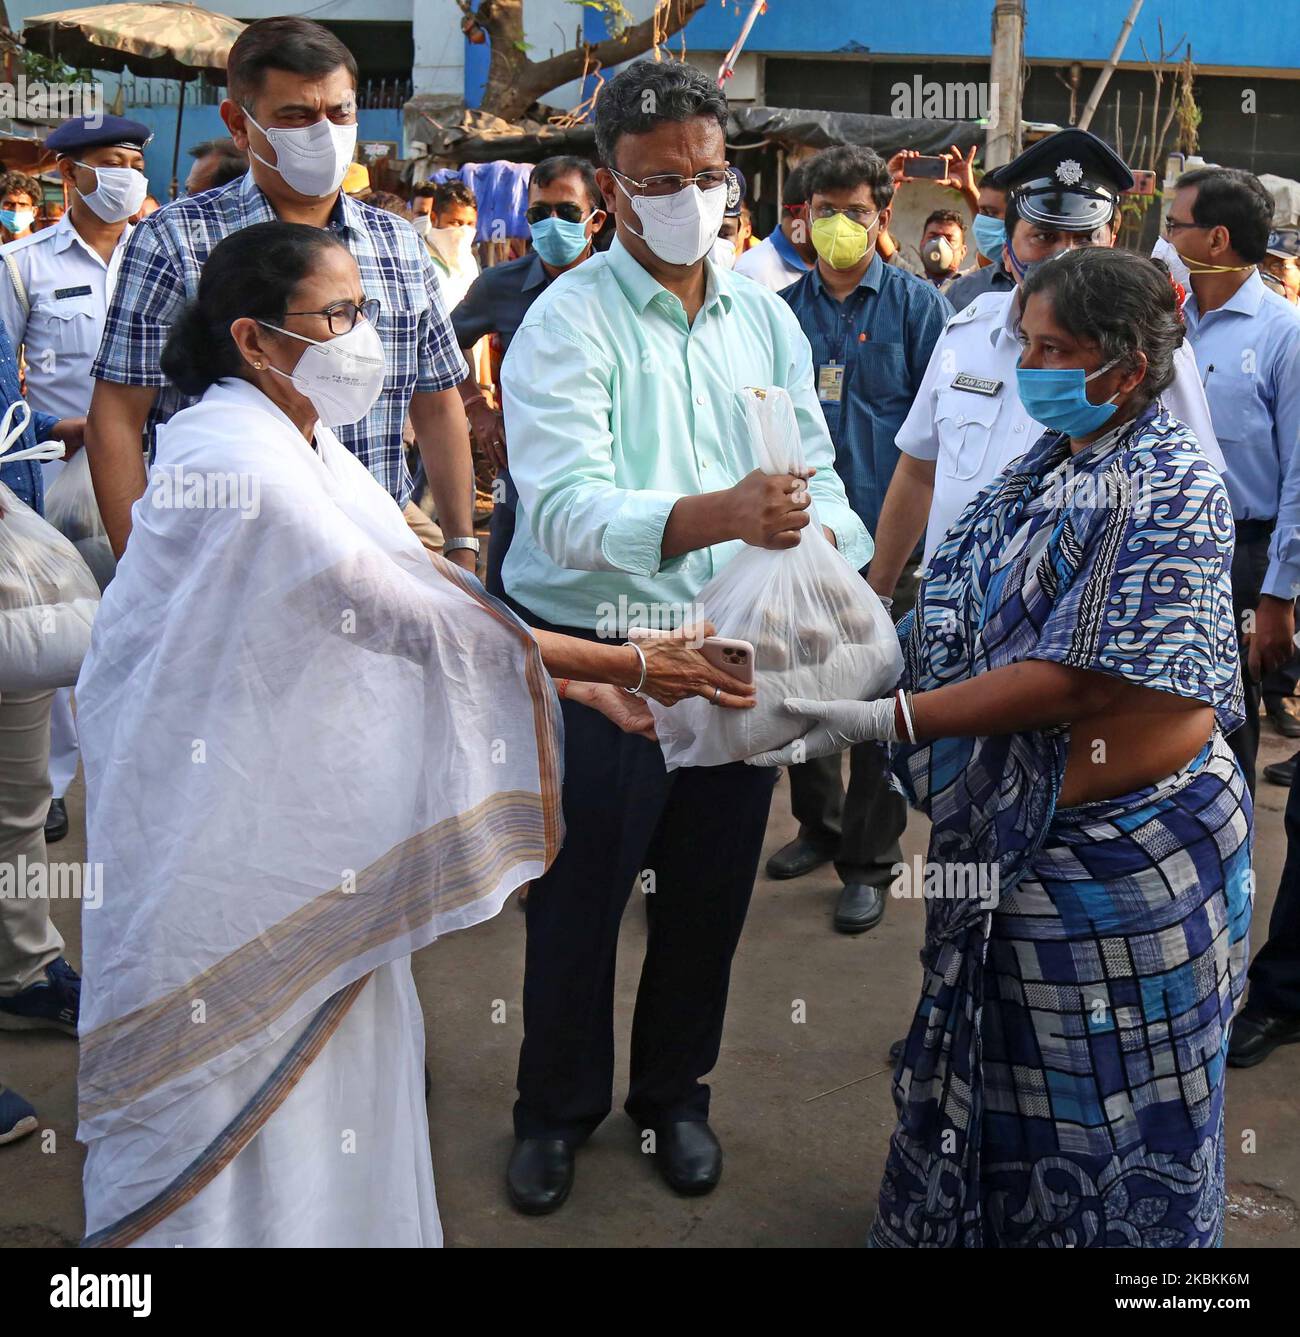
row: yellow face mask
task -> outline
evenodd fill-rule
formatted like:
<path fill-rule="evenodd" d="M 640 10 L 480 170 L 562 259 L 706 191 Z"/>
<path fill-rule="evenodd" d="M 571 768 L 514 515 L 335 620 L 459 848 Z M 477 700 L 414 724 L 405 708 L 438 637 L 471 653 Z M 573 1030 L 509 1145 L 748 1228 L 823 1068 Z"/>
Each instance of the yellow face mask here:
<path fill-rule="evenodd" d="M 850 269 L 859 263 L 866 254 L 871 244 L 871 231 L 840 212 L 829 218 L 819 218 L 812 223 L 811 238 L 816 253 L 834 269 Z"/>

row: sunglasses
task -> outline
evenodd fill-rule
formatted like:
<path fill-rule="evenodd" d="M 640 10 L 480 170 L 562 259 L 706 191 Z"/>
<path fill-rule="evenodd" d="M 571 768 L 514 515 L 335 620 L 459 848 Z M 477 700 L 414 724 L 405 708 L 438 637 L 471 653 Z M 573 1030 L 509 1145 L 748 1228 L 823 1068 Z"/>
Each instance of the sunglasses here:
<path fill-rule="evenodd" d="M 589 216 L 576 204 L 568 202 L 555 203 L 557 204 L 539 203 L 529 206 L 525 213 L 525 218 L 530 226 L 549 218 L 555 216 L 568 223 L 575 224 L 584 222 Z"/>

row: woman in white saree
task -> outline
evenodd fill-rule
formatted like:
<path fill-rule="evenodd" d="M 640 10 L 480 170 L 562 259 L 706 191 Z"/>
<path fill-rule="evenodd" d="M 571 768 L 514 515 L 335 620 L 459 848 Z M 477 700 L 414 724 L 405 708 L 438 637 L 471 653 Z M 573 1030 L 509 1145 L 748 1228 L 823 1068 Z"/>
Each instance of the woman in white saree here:
<path fill-rule="evenodd" d="M 383 352 L 352 256 L 324 230 L 270 222 L 236 233 L 212 250 L 195 303 L 174 326 L 161 365 L 177 386 L 203 398 L 162 427 L 149 488 L 134 508 L 131 543 L 103 600 L 77 693 L 88 797 L 88 859 L 103 866 L 103 904 L 84 915 L 79 1137 L 85 1144 L 86 1243 L 101 1246 L 435 1246 L 441 1243 L 423 1092 L 423 1024 L 408 957 L 440 934 L 484 920 L 550 863 L 562 841 L 557 698 L 549 673 L 574 679 L 570 692 L 633 729 L 648 728 L 648 711 L 619 688 L 637 685 L 667 704 L 691 694 L 745 706 L 747 692 L 677 638 L 636 649 L 532 633 L 456 566 L 427 555 L 392 500 L 328 429 L 368 413 L 384 376 Z"/>

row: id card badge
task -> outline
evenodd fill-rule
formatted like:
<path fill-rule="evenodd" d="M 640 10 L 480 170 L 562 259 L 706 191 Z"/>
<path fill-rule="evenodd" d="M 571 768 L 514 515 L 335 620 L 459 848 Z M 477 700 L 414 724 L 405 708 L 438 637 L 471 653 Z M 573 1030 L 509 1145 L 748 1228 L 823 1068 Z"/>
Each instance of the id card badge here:
<path fill-rule="evenodd" d="M 822 403 L 841 403 L 844 374 L 844 366 L 832 361 L 818 368 L 818 398 Z"/>

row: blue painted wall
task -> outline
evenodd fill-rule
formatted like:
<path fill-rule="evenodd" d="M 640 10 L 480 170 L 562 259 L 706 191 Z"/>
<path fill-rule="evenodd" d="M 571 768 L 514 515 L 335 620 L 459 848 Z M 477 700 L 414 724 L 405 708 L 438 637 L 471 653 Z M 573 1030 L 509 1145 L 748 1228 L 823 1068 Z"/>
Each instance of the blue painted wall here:
<path fill-rule="evenodd" d="M 768 0 L 767 12 L 758 18 L 745 50 L 758 53 L 869 53 L 892 55 L 986 56 L 990 51 L 992 0 L 962 0 L 946 5 L 882 5 L 863 0 Z M 1300 68 L 1300 23 L 1281 19 L 1281 11 L 1271 6 L 1233 4 L 1228 0 L 1147 0 L 1127 44 L 1125 58 L 1140 61 L 1139 38 L 1152 55 L 1160 49 L 1156 22 L 1161 19 L 1168 43 L 1186 34 L 1198 65 L 1252 66 L 1266 68 Z M 1130 0 L 1026 0 L 1026 56 L 1031 59 L 1103 60 L 1109 56 Z M 749 0 L 713 1 L 686 28 L 688 50 L 726 50 L 738 35 Z"/>
<path fill-rule="evenodd" d="M 177 109 L 175 106 L 127 107 L 124 114 L 151 127 L 155 137 L 145 149 L 146 173 L 150 182 L 150 193 L 163 202 L 168 198 Z M 182 191 L 191 163 L 187 149 L 204 141 L 228 136 L 217 105 L 187 106 L 184 112 L 181 137 L 181 149 L 177 172 Z M 401 109 L 362 110 L 358 113 L 359 141 L 370 139 L 402 142 Z"/>

